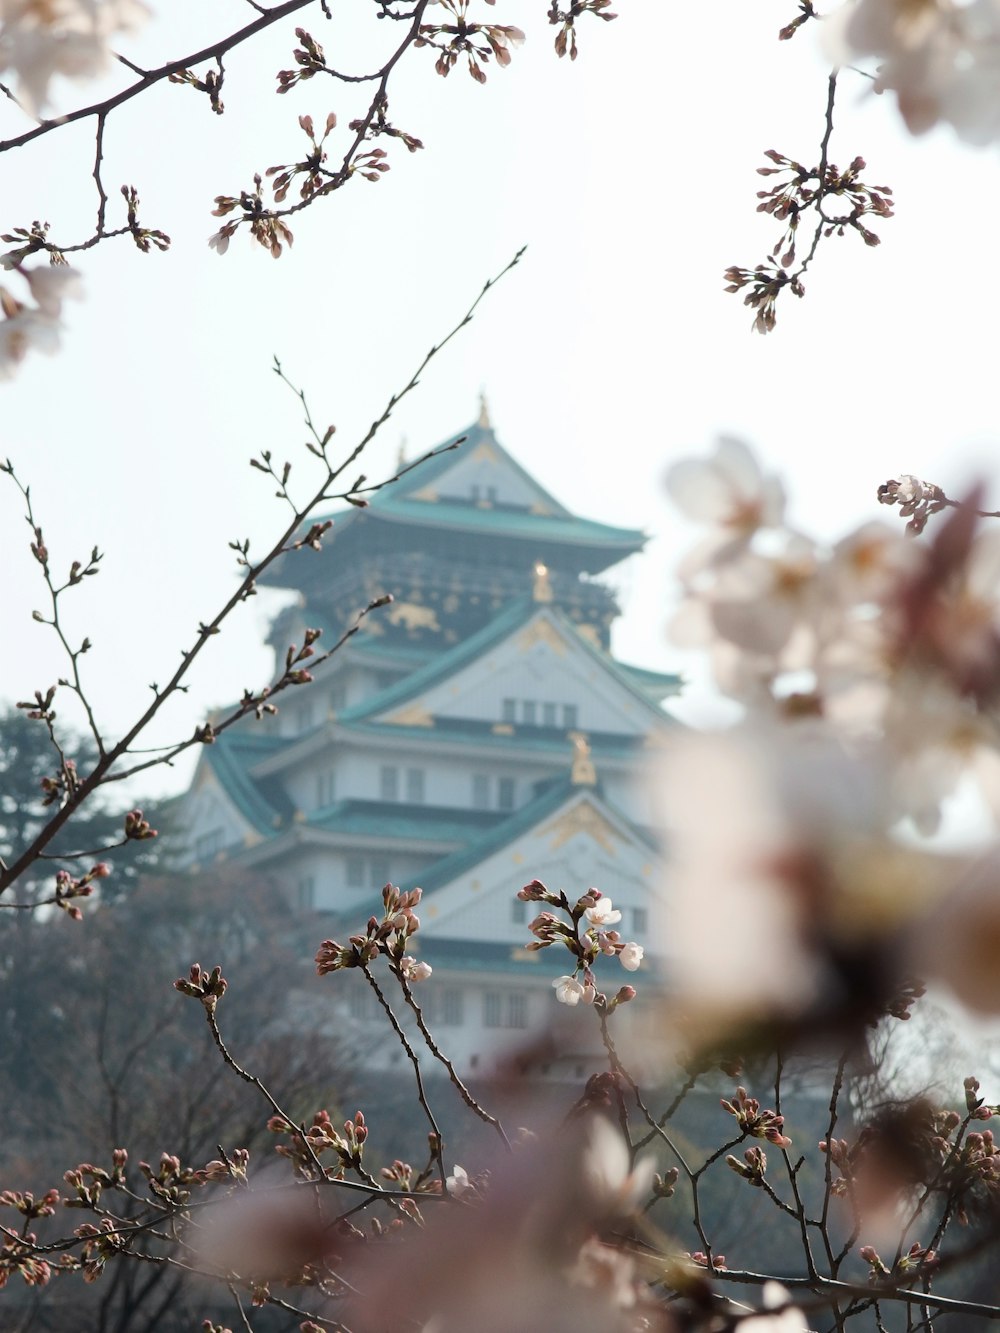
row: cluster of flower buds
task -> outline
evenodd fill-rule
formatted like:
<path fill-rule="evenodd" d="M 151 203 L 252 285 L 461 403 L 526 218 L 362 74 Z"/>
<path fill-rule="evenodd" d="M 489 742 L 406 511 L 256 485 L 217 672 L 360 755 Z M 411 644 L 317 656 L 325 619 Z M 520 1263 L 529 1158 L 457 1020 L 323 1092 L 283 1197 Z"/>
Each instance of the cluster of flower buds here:
<path fill-rule="evenodd" d="M 124 835 L 126 840 L 143 840 L 158 837 L 157 830 L 153 829 L 144 817 L 142 810 L 137 808 L 126 814 L 124 824 Z"/>
<path fill-rule="evenodd" d="M 418 932 L 420 923 L 414 909 L 421 900 L 423 890 L 416 888 L 405 892 L 388 883 L 382 891 L 384 910 L 382 918 L 370 917 L 365 932 L 350 936 L 347 946 L 332 940 L 322 941 L 315 958 L 318 975 L 353 967 L 365 967 L 381 953 L 395 964 L 399 974 L 408 981 L 419 981 L 430 975 L 430 968 L 405 955 L 407 943 Z"/>
<path fill-rule="evenodd" d="M 28 1287 L 40 1287 L 46 1285 L 52 1274 L 52 1266 L 44 1260 L 37 1258 L 34 1251 L 37 1240 L 36 1234 L 30 1232 L 21 1236 L 4 1233 L 7 1237 L 5 1243 L 0 1249 L 0 1288 L 6 1285 L 9 1276 L 17 1273 Z"/>
<path fill-rule="evenodd" d="M 31 1192 L 7 1190 L 0 1192 L 0 1206 L 14 1207 L 28 1221 L 54 1214 L 60 1199 L 59 1191 L 52 1187 L 37 1201 Z"/>
<path fill-rule="evenodd" d="M 900 1279 L 904 1275 L 912 1279 L 914 1269 L 928 1269 L 937 1263 L 937 1254 L 935 1250 L 921 1246 L 919 1242 L 915 1242 L 906 1253 L 901 1255 L 891 1268 L 886 1265 L 872 1245 L 865 1245 L 859 1248 L 859 1255 L 869 1266 L 868 1282 L 874 1285 L 880 1285 L 888 1279 Z"/>
<path fill-rule="evenodd" d="M 291 247 L 294 237 L 287 225 L 264 205 L 262 197 L 262 177 L 258 174 L 254 174 L 254 192 L 243 190 L 239 196 L 215 196 L 216 207 L 212 211 L 213 216 L 223 217 L 237 209 L 242 210 L 242 216 L 223 225 L 209 240 L 209 246 L 221 255 L 227 251 L 231 237 L 242 223 L 248 223 L 252 237 L 276 258 L 280 257 L 286 245 Z"/>
<path fill-rule="evenodd" d="M 279 684 L 305 685 L 312 682 L 314 676 L 299 665 L 315 655 L 314 645 L 321 635 L 322 630 L 313 628 L 306 628 L 302 646 L 290 645 L 286 653 L 284 673 Z"/>
<path fill-rule="evenodd" d="M 62 1199 L 65 1207 L 93 1208 L 99 1203 L 103 1189 L 124 1187 L 128 1154 L 124 1148 L 114 1149 L 112 1156 L 113 1165 L 111 1171 L 88 1163 L 83 1163 L 64 1173 L 64 1182 L 75 1191 L 75 1197 Z M 57 1192 L 52 1189 L 46 1197 L 58 1198 Z"/>
<path fill-rule="evenodd" d="M 973 1119 L 986 1120 L 1000 1113 L 1000 1107 L 994 1107 L 986 1104 L 984 1100 L 978 1096 L 980 1085 L 979 1080 L 972 1076 L 968 1076 L 964 1081 L 964 1088 L 965 1100 L 968 1113 Z"/>
<path fill-rule="evenodd" d="M 174 982 L 174 988 L 181 993 L 200 1000 L 209 1013 L 214 1013 L 218 1000 L 225 994 L 228 984 L 222 975 L 221 968 L 218 964 L 209 972 L 205 972 L 197 962 L 191 965 L 188 979 L 181 978 Z"/>
<path fill-rule="evenodd" d="M 524 886 L 516 896 L 520 901 L 546 903 L 565 915 L 565 922 L 553 911 L 542 911 L 528 926 L 536 938 L 525 946 L 528 951 L 537 951 L 561 942 L 577 960 L 574 974 L 558 977 L 552 982 L 558 1001 L 570 1005 L 597 1002 L 610 1010 L 635 998 L 635 988 L 623 986 L 612 1000 L 597 991 L 591 966 L 601 954 L 617 958 L 627 971 L 636 971 L 642 964 L 644 950 L 639 944 L 623 940 L 618 932 L 610 928 L 622 919 L 621 911 L 614 908 L 612 900 L 592 886 L 572 906 L 564 893 L 550 892 L 537 878 Z"/>
<path fill-rule="evenodd" d="M 111 874 L 111 869 L 107 862 L 98 862 L 82 876 L 76 877 L 66 870 L 58 871 L 55 878 L 55 890 L 54 903 L 73 920 L 82 920 L 82 911 L 71 899 L 90 896 L 93 892 L 95 880 L 106 878 Z"/>
<path fill-rule="evenodd" d="M 296 27 L 295 33 L 301 45 L 292 52 L 299 69 L 279 71 L 276 77 L 279 85 L 277 91 L 280 94 L 286 93 L 298 83 L 311 79 L 316 73 L 326 70 L 326 61 L 323 48 L 303 27 Z"/>
<path fill-rule="evenodd" d="M 938 485 L 924 481 L 911 474 L 903 474 L 897 479 L 890 479 L 878 487 L 877 496 L 879 503 L 890 506 L 899 506 L 900 515 L 909 519 L 905 529 L 916 536 L 923 531 L 929 518 L 947 507 L 948 502 L 943 491 Z"/>
<path fill-rule="evenodd" d="M 167 1202 L 177 1205 L 183 1205 L 189 1201 L 191 1187 L 205 1183 L 194 1168 L 182 1165 L 181 1158 L 163 1151 L 155 1172 L 149 1162 L 139 1161 L 139 1169 L 146 1180 L 151 1193 Z"/>
<path fill-rule="evenodd" d="M 44 795 L 42 804 L 46 806 L 62 802 L 64 797 L 68 798 L 72 796 L 79 785 L 75 762 L 71 759 L 65 759 L 59 773 L 53 776 L 44 776 L 39 782 Z M 37 713 L 30 713 L 31 717 L 42 716 Z M 54 719 L 55 714 L 53 713 L 48 716 Z"/>
<path fill-rule="evenodd" d="M 421 26 L 416 46 L 430 46 L 440 52 L 434 67 L 437 73 L 445 78 L 463 54 L 467 59 L 469 73 L 477 83 L 485 83 L 487 77 L 484 67 L 493 56 L 500 67 L 509 66 L 511 59 L 510 48 L 521 45 L 525 39 L 524 31 L 512 25 L 469 23 L 464 18 L 464 5 L 461 13 L 456 7 L 456 0 L 442 0 L 443 6 L 455 15 L 456 22 Z"/>
<path fill-rule="evenodd" d="M 248 689 L 244 691 L 240 706 L 246 712 L 253 711 L 257 720 L 260 721 L 266 715 L 277 715 L 278 707 L 268 701 L 271 691 L 270 687 L 266 686 L 256 694 Z"/>
<path fill-rule="evenodd" d="M 735 1118 L 742 1131 L 748 1136 L 765 1139 L 778 1148 L 788 1148 L 791 1144 L 792 1140 L 781 1132 L 785 1118 L 771 1109 L 761 1109 L 760 1102 L 755 1098 L 750 1097 L 744 1087 L 738 1086 L 732 1102 L 720 1098 L 720 1105 Z"/>
<path fill-rule="evenodd" d="M 674 1195 L 679 1177 L 679 1167 L 672 1167 L 662 1174 L 654 1172 L 651 1186 L 654 1197 L 665 1199 Z"/>
<path fill-rule="evenodd" d="M 755 1146 L 745 1150 L 743 1163 L 732 1154 L 726 1156 L 725 1160 L 730 1169 L 749 1181 L 753 1186 L 762 1186 L 767 1167 L 766 1155 L 762 1148 Z"/>
<path fill-rule="evenodd" d="M 235 1148 L 228 1154 L 226 1160 L 214 1159 L 208 1162 L 205 1167 L 195 1171 L 194 1176 L 199 1184 L 211 1182 L 237 1181 L 245 1184 L 247 1180 L 247 1169 L 250 1155 L 249 1150 L 242 1148 Z"/>
<path fill-rule="evenodd" d="M 293 543 L 290 549 L 296 550 L 307 547 L 317 553 L 322 549 L 321 539 L 333 525 L 333 520 L 329 519 L 321 522 L 313 523 L 302 538 Z"/>
<path fill-rule="evenodd" d="M 338 1159 L 336 1174 L 340 1175 L 348 1168 L 358 1169 L 361 1164 L 368 1130 L 363 1113 L 359 1111 L 343 1123 L 343 1134 L 336 1129 L 327 1110 L 323 1109 L 316 1112 L 309 1127 L 297 1126 L 281 1115 L 273 1115 L 266 1125 L 271 1133 L 289 1135 L 289 1143 L 277 1145 L 275 1151 L 293 1162 L 297 1172 L 307 1177 L 312 1176 L 318 1159 L 326 1152 L 334 1152 Z"/>
<path fill-rule="evenodd" d="M 563 58 L 568 54 L 571 60 L 576 60 L 578 52 L 576 20 L 581 14 L 588 12 L 606 22 L 614 20 L 618 15 L 610 10 L 611 0 L 573 0 L 568 9 L 564 10 L 559 6 L 559 0 L 551 0 L 547 15 L 550 24 L 558 28 L 554 43 L 554 48 L 558 57 Z"/>
<path fill-rule="evenodd" d="M 97 1280 L 101 1275 L 108 1260 L 115 1258 L 123 1252 L 127 1243 L 125 1235 L 120 1232 L 114 1220 L 109 1217 L 103 1217 L 97 1225 L 86 1223 L 75 1229 L 74 1235 L 85 1242 L 81 1248 L 79 1264 L 84 1280 L 89 1283 Z"/>
<path fill-rule="evenodd" d="M 697 1251 L 686 1255 L 696 1266 L 703 1268 L 711 1268 L 718 1271 L 726 1271 L 725 1254 L 712 1255 L 711 1264 L 707 1255 L 704 1251 Z"/>

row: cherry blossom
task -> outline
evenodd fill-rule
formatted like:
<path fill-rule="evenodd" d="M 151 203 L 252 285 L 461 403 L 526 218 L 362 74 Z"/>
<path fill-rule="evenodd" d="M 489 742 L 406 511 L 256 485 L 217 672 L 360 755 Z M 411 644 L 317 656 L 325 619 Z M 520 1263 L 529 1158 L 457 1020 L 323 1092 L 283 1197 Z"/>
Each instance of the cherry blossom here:
<path fill-rule="evenodd" d="M 621 921 L 622 917 L 621 911 L 614 909 L 611 898 L 603 895 L 595 905 L 585 910 L 585 917 L 592 926 L 601 927 L 613 925 Z"/>
<path fill-rule="evenodd" d="M 411 956 L 407 955 L 401 959 L 400 968 L 404 979 L 411 983 L 416 983 L 427 979 L 432 973 L 432 966 L 424 961 L 419 961 Z"/>
<path fill-rule="evenodd" d="M 557 1000 L 572 1007 L 577 1005 L 582 1000 L 587 1003 L 587 989 L 573 976 L 565 975 L 555 979 L 551 984 L 555 988 Z"/>
<path fill-rule="evenodd" d="M 0 379 L 11 377 L 30 350 L 51 354 L 58 350 L 62 331 L 61 318 L 63 301 L 68 298 L 79 298 L 81 285 L 79 275 L 66 265 L 27 269 L 16 268 L 12 271 L 26 282 L 28 291 L 22 291 L 20 300 L 7 286 L 0 286 L 0 309 L 4 317 L 0 324 Z"/>
<path fill-rule="evenodd" d="M 628 942 L 622 948 L 618 955 L 621 965 L 630 972 L 638 970 L 642 962 L 644 954 L 644 948 L 635 942 Z"/>
<path fill-rule="evenodd" d="M 15 73 L 18 98 L 31 115 L 40 113 L 49 102 L 49 85 L 55 75 L 76 79 L 94 78 L 109 68 L 113 57 L 110 42 L 114 34 L 135 29 L 148 17 L 148 9 L 138 0 L 16 0 L 0 0 L 0 71 L 11 70 Z"/>
<path fill-rule="evenodd" d="M 839 63 L 848 64 L 874 57 L 880 61 L 874 89 L 895 91 L 901 115 L 911 133 L 920 135 L 941 121 L 951 124 L 963 140 L 979 146 L 1000 140 L 1000 0 L 975 0 L 964 4 L 949 0 L 857 0 L 836 11 L 824 25 L 828 53 Z"/>

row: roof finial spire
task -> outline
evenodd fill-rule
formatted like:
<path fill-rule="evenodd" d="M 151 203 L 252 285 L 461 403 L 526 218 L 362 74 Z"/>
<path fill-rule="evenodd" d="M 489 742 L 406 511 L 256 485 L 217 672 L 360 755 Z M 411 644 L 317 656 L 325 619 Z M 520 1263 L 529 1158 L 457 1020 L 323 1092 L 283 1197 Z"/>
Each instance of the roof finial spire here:
<path fill-rule="evenodd" d="M 553 601 L 553 594 L 548 567 L 538 560 L 533 567 L 533 601 L 541 603 L 548 603 Z"/>
<path fill-rule="evenodd" d="M 591 757 L 591 748 L 586 733 L 578 731 L 568 732 L 568 738 L 573 746 L 573 754 L 571 772 L 571 783 L 575 786 L 595 786 L 597 781 L 595 766 Z"/>
<path fill-rule="evenodd" d="M 407 460 L 406 454 L 407 440 L 406 434 L 402 434 L 400 438 L 396 463 L 397 474 L 406 466 Z"/>
<path fill-rule="evenodd" d="M 478 421 L 479 427 L 488 430 L 492 429 L 485 389 L 480 390 L 480 409 Z"/>

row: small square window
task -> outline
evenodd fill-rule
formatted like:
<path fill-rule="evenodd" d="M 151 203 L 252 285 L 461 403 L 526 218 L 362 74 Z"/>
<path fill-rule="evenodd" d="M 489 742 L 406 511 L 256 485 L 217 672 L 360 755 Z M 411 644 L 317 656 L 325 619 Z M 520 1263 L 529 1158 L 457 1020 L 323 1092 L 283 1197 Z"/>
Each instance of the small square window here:
<path fill-rule="evenodd" d="M 537 717 L 537 706 L 535 701 L 527 701 L 522 701 L 522 720 L 527 725 L 535 725 Z"/>
<path fill-rule="evenodd" d="M 634 907 L 632 910 L 632 925 L 633 931 L 637 934 L 645 934 L 648 930 L 648 910 L 644 907 Z"/>
<path fill-rule="evenodd" d="M 486 497 L 490 504 L 494 504 L 497 502 L 498 494 L 496 486 L 487 486 L 486 491 Z"/>
<path fill-rule="evenodd" d="M 506 1027 L 511 1028 L 517 1028 L 522 1029 L 527 1027 L 527 1004 L 525 994 L 520 992 L 512 992 L 507 997 Z"/>
<path fill-rule="evenodd" d="M 506 723 L 514 723 L 516 720 L 516 700 L 511 698 L 505 698 L 502 703 L 502 720 Z"/>
<path fill-rule="evenodd" d="M 380 770 L 380 791 L 381 799 L 388 801 L 397 801 L 399 794 L 399 770 L 394 766 L 382 766 Z"/>
<path fill-rule="evenodd" d="M 297 705 L 296 710 L 296 724 L 298 732 L 303 732 L 311 727 L 313 722 L 313 703 L 311 701 Z"/>
<path fill-rule="evenodd" d="M 526 901 L 514 898 L 511 909 L 511 919 L 514 924 L 524 924 L 527 920 L 527 911 L 528 905 Z"/>
<path fill-rule="evenodd" d="M 359 855 L 353 854 L 346 857 L 346 871 L 347 883 L 349 887 L 363 887 L 365 883 L 365 867 L 364 858 Z"/>
<path fill-rule="evenodd" d="M 297 887 L 297 906 L 300 911 L 312 911 L 315 907 L 315 880 L 313 876 L 305 876 L 299 880 Z"/>
<path fill-rule="evenodd" d="M 409 768 L 406 772 L 406 793 L 407 801 L 411 803 L 423 803 L 425 799 L 425 774 L 423 769 Z"/>
<path fill-rule="evenodd" d="M 557 724 L 557 712 L 556 703 L 546 703 L 542 704 L 542 717 L 543 725 L 554 728 Z"/>
<path fill-rule="evenodd" d="M 339 683 L 333 686 L 330 695 L 330 707 L 335 712 L 343 709 L 346 704 L 346 687 L 344 683 Z"/>
<path fill-rule="evenodd" d="M 562 724 L 565 729 L 574 729 L 578 727 L 578 710 L 577 705 L 571 704 L 565 704 L 562 709 Z"/>
<path fill-rule="evenodd" d="M 497 803 L 500 810 L 508 811 L 514 809 L 515 801 L 515 786 L 514 779 L 510 777 L 502 777 L 498 779 L 497 794 Z"/>

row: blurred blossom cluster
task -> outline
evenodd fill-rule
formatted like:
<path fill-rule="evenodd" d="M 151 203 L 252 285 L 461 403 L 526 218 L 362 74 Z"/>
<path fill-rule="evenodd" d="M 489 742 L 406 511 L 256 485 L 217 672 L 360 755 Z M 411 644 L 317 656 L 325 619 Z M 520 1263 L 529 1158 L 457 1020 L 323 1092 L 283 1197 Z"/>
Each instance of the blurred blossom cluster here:
<path fill-rule="evenodd" d="M 668 474 L 669 492 L 683 512 L 708 530 L 680 568 L 683 597 L 671 629 L 675 643 L 709 653 L 718 688 L 745 707 L 743 720 L 727 732 L 679 739 L 668 754 L 662 796 L 671 854 L 670 921 L 679 995 L 719 1022 L 871 1023 L 888 1010 L 902 1016 L 917 991 L 913 976 L 942 979 L 967 1003 L 987 1013 L 1000 1012 L 1000 861 L 993 855 L 976 862 L 930 849 L 922 838 L 939 830 L 944 802 L 963 784 L 973 780 L 994 820 L 1000 817 L 1000 760 L 996 716 L 1000 682 L 1000 531 L 977 532 L 976 503 L 955 505 L 927 541 L 877 522 L 868 522 L 827 546 L 787 524 L 783 489 L 739 440 L 722 439 L 709 459 L 679 461 Z"/>
<path fill-rule="evenodd" d="M 90 78 L 105 72 L 112 60 L 111 39 L 120 32 L 133 30 L 145 20 L 149 10 L 138 0 L 0 0 L 0 72 L 13 71 L 18 98 L 30 114 L 39 114 L 50 102 L 49 86 L 54 76 L 60 75 L 75 79 Z"/>
<path fill-rule="evenodd" d="M 30 350 L 53 354 L 60 346 L 62 309 L 65 299 L 79 298 L 81 291 L 79 275 L 65 264 L 41 266 L 25 269 L 3 257 L 0 266 L 15 274 L 20 281 L 15 291 L 5 284 L 0 285 L 0 380 L 11 377 Z"/>
<path fill-rule="evenodd" d="M 827 53 L 837 64 L 848 65 L 875 57 L 879 62 L 875 90 L 895 92 L 906 127 L 914 134 L 924 133 L 942 121 L 952 125 L 962 139 L 979 146 L 1000 140 L 1000 0 L 874 0 L 853 0 L 834 12 L 823 26 Z"/>

